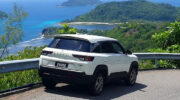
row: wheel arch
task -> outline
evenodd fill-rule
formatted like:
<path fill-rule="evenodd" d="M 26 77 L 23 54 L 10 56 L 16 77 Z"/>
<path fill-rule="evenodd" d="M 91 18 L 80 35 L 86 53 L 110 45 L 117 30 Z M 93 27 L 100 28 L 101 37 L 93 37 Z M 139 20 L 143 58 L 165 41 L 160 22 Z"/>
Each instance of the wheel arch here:
<path fill-rule="evenodd" d="M 92 74 L 94 75 L 100 72 L 105 76 L 106 79 L 108 75 L 108 66 L 106 65 L 98 65 L 95 69 L 94 73 Z"/>
<path fill-rule="evenodd" d="M 137 61 L 133 61 L 130 66 L 129 71 L 130 73 L 130 71 L 133 67 L 137 69 L 138 70 L 139 69 L 139 65 Z M 137 70 L 137 72 L 138 72 L 138 71 Z"/>

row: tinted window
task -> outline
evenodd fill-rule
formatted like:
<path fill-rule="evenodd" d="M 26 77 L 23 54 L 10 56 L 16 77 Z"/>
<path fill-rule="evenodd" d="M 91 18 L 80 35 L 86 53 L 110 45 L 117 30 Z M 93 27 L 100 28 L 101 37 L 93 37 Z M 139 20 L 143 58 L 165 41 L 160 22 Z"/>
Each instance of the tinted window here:
<path fill-rule="evenodd" d="M 95 53 L 100 53 L 101 52 L 100 48 L 101 49 L 99 45 L 96 47 L 95 48 L 93 51 Z"/>
<path fill-rule="evenodd" d="M 113 42 L 112 45 L 116 53 L 123 53 L 123 51 L 119 45 L 118 43 Z"/>
<path fill-rule="evenodd" d="M 112 42 L 106 42 L 102 43 L 101 47 L 102 49 L 102 53 L 116 53 L 111 43 Z"/>
<path fill-rule="evenodd" d="M 74 39 L 70 39 L 63 38 L 59 39 L 54 39 L 50 44 L 48 47 L 55 48 L 63 49 L 68 50 L 78 51 L 89 52 L 90 50 L 90 43 L 86 41 Z"/>

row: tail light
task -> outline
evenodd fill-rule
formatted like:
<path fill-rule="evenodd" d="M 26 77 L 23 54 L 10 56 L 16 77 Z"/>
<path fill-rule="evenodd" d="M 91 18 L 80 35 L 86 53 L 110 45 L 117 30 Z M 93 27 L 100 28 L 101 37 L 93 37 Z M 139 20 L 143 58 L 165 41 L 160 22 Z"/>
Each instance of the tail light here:
<path fill-rule="evenodd" d="M 76 55 L 72 55 L 75 57 L 83 61 L 93 61 L 94 59 L 94 57 L 90 56 L 86 56 Z"/>
<path fill-rule="evenodd" d="M 41 55 L 45 55 L 52 54 L 54 52 L 48 51 L 43 51 L 42 50 Z"/>

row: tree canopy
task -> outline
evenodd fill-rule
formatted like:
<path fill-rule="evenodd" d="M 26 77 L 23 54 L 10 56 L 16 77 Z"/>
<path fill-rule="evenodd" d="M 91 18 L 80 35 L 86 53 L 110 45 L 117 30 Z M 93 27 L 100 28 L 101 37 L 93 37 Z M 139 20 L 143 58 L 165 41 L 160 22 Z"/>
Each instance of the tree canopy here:
<path fill-rule="evenodd" d="M 169 46 L 176 45 L 180 45 L 180 22 L 176 22 L 178 21 L 175 22 L 170 24 L 168 28 L 169 28 L 168 30 L 161 33 L 156 33 L 156 34 L 152 36 L 152 38 L 156 43 L 156 45 L 164 49 L 168 48 Z"/>
<path fill-rule="evenodd" d="M 70 24 L 65 23 L 63 24 L 62 25 L 62 29 L 59 29 L 58 33 L 61 34 L 76 34 L 77 30 L 78 29 L 72 28 L 68 25 Z"/>
<path fill-rule="evenodd" d="M 15 3 L 14 7 L 13 12 L 12 14 L 8 14 L 8 18 L 6 20 L 4 25 L 5 29 L 5 33 L 4 34 L 0 36 L 0 48 L 4 50 L 1 53 L 0 57 L 2 58 L 3 55 L 8 52 L 7 48 L 9 45 L 18 43 L 21 39 L 23 34 L 22 25 L 22 21 L 27 17 L 27 13 L 23 11 L 24 10 L 20 7 L 18 7 Z"/>

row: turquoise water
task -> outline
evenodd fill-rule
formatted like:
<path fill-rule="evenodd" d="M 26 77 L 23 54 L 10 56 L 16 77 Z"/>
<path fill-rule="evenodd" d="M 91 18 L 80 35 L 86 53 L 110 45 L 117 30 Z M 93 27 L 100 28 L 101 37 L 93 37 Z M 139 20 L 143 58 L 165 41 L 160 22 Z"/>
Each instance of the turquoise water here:
<path fill-rule="evenodd" d="M 7 1 L 4 0 L 0 1 L 0 10 L 4 11 L 5 12 L 11 13 L 13 8 L 14 2 L 19 6 L 23 7 L 24 10 L 28 12 L 28 16 L 23 23 L 24 36 L 23 37 L 22 41 L 25 41 L 40 37 L 39 33 L 40 34 L 41 33 L 43 29 L 49 26 L 53 26 L 53 25 L 66 19 L 72 19 L 77 16 L 88 12 L 94 8 L 96 6 L 91 6 L 73 7 L 58 7 L 57 5 L 61 4 L 62 2 L 62 0 L 46 0 L 42 2 L 39 1 L 41 0 L 34 0 L 30 1 L 24 0 L 9 0 Z M 0 31 L 1 32 L 0 34 L 2 34 L 2 31 Z M 1 24 L 0 26 L 2 26 L 2 22 Z M 2 28 L 2 27 L 0 28 L 1 30 Z"/>

